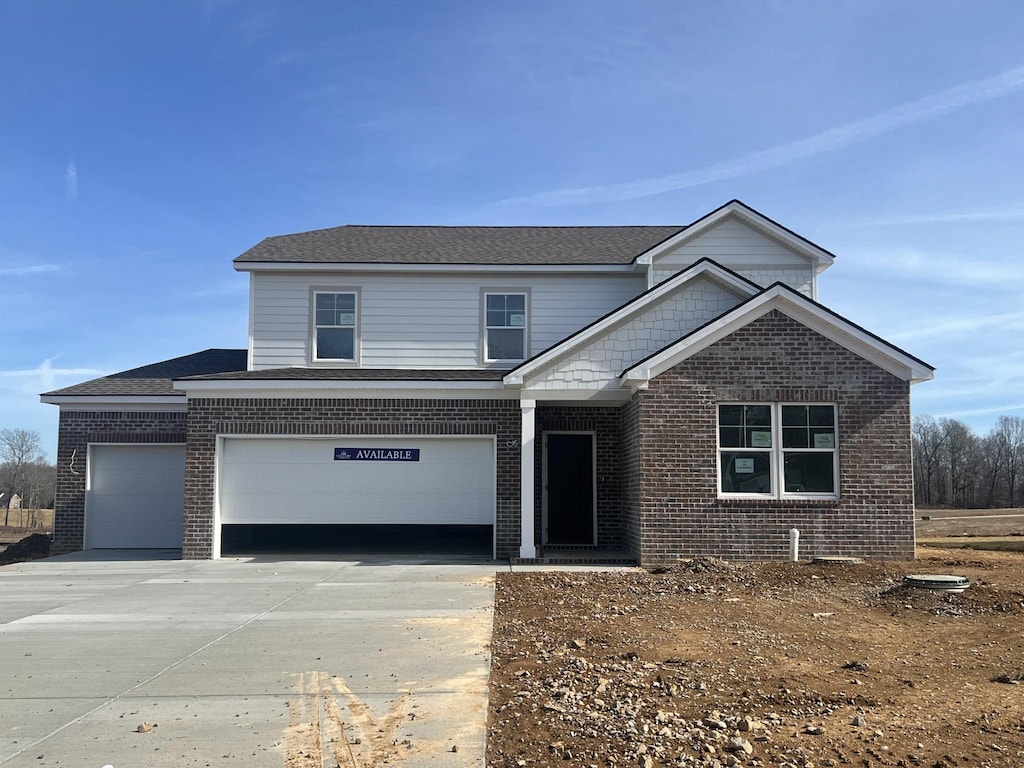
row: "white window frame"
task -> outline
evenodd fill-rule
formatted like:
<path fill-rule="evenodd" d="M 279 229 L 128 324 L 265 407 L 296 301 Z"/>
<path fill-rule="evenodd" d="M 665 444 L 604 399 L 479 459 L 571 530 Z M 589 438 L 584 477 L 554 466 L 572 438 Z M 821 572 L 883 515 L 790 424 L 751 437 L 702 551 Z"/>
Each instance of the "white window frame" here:
<path fill-rule="evenodd" d="M 837 403 L 831 402 L 788 402 L 728 401 L 716 403 L 716 486 L 718 498 L 727 499 L 836 499 L 840 497 L 839 451 L 840 441 Z M 788 406 L 812 406 L 831 407 L 833 411 L 833 429 L 835 436 L 833 448 L 783 448 L 782 409 Z M 749 406 L 769 406 L 771 421 L 771 448 L 721 446 L 721 406 Z M 739 492 L 726 492 L 722 490 L 722 454 L 727 452 L 768 453 L 770 461 L 769 473 L 772 491 L 763 493 Z M 831 453 L 833 458 L 832 464 L 834 492 L 828 493 L 789 492 L 785 490 L 785 458 L 787 453 Z"/>
<path fill-rule="evenodd" d="M 527 289 L 483 289 L 482 294 L 481 311 L 482 333 L 481 344 L 483 363 L 493 363 L 521 362 L 529 357 L 530 321 L 530 293 Z M 524 303 L 524 326 L 493 326 L 487 323 L 487 301 L 490 296 L 522 296 Z M 520 330 L 521 328 L 523 340 L 521 357 L 507 358 L 490 357 L 489 344 L 489 330 Z"/>
<path fill-rule="evenodd" d="M 311 288 L 310 299 L 310 359 L 312 363 L 331 365 L 349 366 L 357 364 L 359 360 L 360 348 L 359 319 L 361 307 L 361 298 L 358 289 L 344 287 L 334 288 Z M 321 295 L 339 295 L 344 294 L 353 296 L 354 300 L 353 321 L 352 325 L 318 325 L 316 318 L 316 308 L 317 297 Z M 321 328 L 351 328 L 353 335 L 353 356 L 349 358 L 323 358 L 319 356 L 317 344 L 317 331 Z"/>

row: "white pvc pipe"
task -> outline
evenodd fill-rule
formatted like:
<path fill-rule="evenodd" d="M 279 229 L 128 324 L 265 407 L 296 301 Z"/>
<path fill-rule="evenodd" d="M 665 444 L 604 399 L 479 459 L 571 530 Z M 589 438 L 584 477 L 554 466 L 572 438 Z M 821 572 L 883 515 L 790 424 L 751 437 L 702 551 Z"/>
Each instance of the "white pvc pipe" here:
<path fill-rule="evenodd" d="M 799 548 L 800 530 L 793 528 L 789 530 L 790 540 L 790 562 L 796 562 L 799 560 Z"/>

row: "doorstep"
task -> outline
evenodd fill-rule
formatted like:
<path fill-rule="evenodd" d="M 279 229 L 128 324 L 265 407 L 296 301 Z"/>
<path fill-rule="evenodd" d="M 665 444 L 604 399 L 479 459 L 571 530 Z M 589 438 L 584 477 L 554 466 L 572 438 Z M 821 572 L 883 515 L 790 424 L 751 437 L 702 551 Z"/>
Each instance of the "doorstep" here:
<path fill-rule="evenodd" d="M 575 548 L 571 547 L 553 547 L 549 546 L 540 551 L 536 558 L 510 558 L 511 565 L 579 565 L 610 566 L 634 566 L 638 564 L 637 558 L 630 553 L 623 550 L 586 547 Z"/>

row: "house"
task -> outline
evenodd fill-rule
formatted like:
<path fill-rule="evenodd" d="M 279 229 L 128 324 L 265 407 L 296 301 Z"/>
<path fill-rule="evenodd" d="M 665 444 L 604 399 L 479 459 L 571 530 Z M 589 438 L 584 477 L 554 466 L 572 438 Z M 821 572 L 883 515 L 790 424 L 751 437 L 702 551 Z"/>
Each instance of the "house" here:
<path fill-rule="evenodd" d="M 913 558 L 914 533 L 909 385 L 932 378 L 932 367 L 816 302 L 818 278 L 835 260 L 831 253 L 736 200 L 685 226 L 497 227 L 347 226 L 264 239 L 233 262 L 251 278 L 248 349 L 208 350 L 46 393 L 41 398 L 60 407 L 55 552 L 85 548 L 181 546 L 184 558 L 218 558 L 228 540 L 270 530 L 340 531 L 373 523 L 386 540 L 390 526 L 422 525 L 485 531 L 494 557 L 530 560 L 615 550 L 644 565 L 685 556 L 761 559 L 787 556 L 790 528 L 800 529 L 804 554 Z"/>

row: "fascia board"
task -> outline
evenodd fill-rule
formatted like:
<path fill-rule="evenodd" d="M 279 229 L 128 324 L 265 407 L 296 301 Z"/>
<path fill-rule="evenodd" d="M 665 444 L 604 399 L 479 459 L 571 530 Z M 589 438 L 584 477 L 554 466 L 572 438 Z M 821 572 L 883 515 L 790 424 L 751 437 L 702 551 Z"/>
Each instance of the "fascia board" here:
<path fill-rule="evenodd" d="M 373 392 L 382 390 L 395 391 L 403 390 L 421 392 L 428 390 L 433 391 L 504 391 L 505 387 L 501 381 L 487 381 L 483 382 L 469 381 L 425 381 L 321 380 L 276 380 L 270 379 L 230 380 L 189 381 L 175 381 L 173 385 L 175 389 L 191 393 L 234 391 L 240 392 L 253 391 L 322 391 L 326 390 L 343 391 L 356 390 Z"/>
<path fill-rule="evenodd" d="M 901 379 L 913 383 L 933 379 L 933 371 L 913 358 L 883 344 L 876 339 L 842 318 L 828 314 L 802 297 L 775 285 L 751 301 L 703 327 L 689 337 L 667 348 L 639 365 L 625 371 L 620 377 L 623 384 L 635 389 L 673 366 L 722 339 L 772 310 L 776 309 L 825 337 Z"/>
<path fill-rule="evenodd" d="M 592 404 L 620 404 L 629 400 L 631 393 L 619 387 L 612 389 L 576 389 L 554 390 L 539 390 L 527 389 L 521 390 L 521 399 L 530 399 L 541 402 L 584 402 Z"/>
<path fill-rule="evenodd" d="M 508 386 L 521 386 L 527 377 L 533 375 L 594 339 L 626 322 L 632 317 L 663 298 L 686 283 L 699 277 L 707 277 L 742 295 L 751 296 L 756 292 L 754 287 L 711 261 L 702 260 L 600 319 L 583 331 L 554 346 L 504 376 L 504 383 Z"/>
<path fill-rule="evenodd" d="M 882 344 L 855 326 L 832 317 L 825 316 L 813 307 L 804 307 L 794 304 L 776 307 L 782 312 L 843 347 L 909 383 L 919 383 L 933 378 L 933 371 L 916 360 Z"/>
<path fill-rule="evenodd" d="M 729 217 L 734 217 L 763 232 L 793 251 L 806 257 L 814 262 L 818 273 L 834 263 L 834 257 L 826 251 L 801 238 L 778 224 L 737 202 L 731 202 L 699 220 L 671 238 L 657 245 L 637 258 L 638 263 L 651 264 L 660 256 L 677 248 L 704 233 Z"/>
<path fill-rule="evenodd" d="M 111 410 L 116 409 L 137 410 L 141 408 L 147 410 L 153 410 L 153 406 L 185 406 L 185 398 L 181 395 L 151 396 L 126 396 L 120 397 L 109 395 L 67 395 L 63 396 L 41 395 L 40 402 L 65 407 L 81 406 L 97 410 Z"/>
<path fill-rule="evenodd" d="M 574 264 L 558 265 L 504 264 L 435 264 L 352 262 L 234 262 L 234 270 L 241 272 L 385 272 L 408 273 L 486 273 L 588 274 L 593 273 L 626 274 L 636 272 L 635 263 L 578 265 Z"/>
<path fill-rule="evenodd" d="M 710 322 L 687 337 L 671 345 L 645 361 L 623 372 L 620 377 L 623 384 L 635 389 L 680 362 L 724 338 L 750 322 L 768 313 L 772 307 L 766 307 L 767 301 L 757 301 L 763 298 L 763 294 L 751 302 Z"/>

